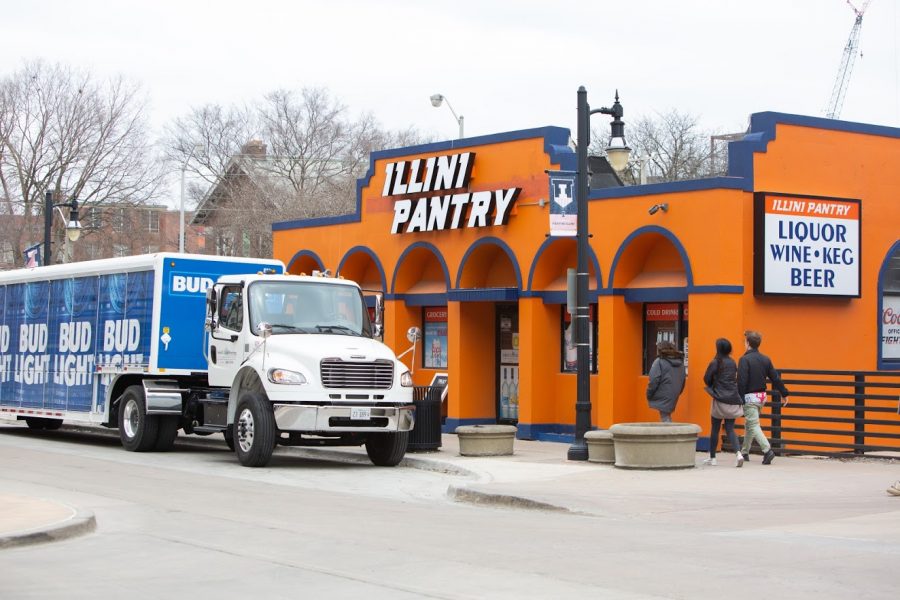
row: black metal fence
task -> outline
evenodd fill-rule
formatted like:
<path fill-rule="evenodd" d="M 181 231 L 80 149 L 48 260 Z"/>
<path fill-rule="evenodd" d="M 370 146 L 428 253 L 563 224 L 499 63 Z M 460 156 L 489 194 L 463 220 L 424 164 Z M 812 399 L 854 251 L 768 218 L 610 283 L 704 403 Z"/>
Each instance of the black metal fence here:
<path fill-rule="evenodd" d="M 788 369 L 781 371 L 782 379 L 791 393 L 785 404 L 778 393 L 770 391 L 769 407 L 760 413 L 761 424 L 777 455 L 870 456 L 900 458 L 900 373 L 879 371 L 836 371 Z"/>

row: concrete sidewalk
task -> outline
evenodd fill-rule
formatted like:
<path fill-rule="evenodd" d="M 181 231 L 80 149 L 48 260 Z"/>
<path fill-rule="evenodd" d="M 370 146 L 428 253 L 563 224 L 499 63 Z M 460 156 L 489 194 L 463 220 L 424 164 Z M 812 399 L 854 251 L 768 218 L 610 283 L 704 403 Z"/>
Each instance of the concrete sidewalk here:
<path fill-rule="evenodd" d="M 460 501 L 608 517 L 728 528 L 735 523 L 735 512 L 739 509 L 743 519 L 764 518 L 767 527 L 795 533 L 851 539 L 868 538 L 893 544 L 900 536 L 900 498 L 885 492 L 900 476 L 900 460 L 866 459 L 776 458 L 772 465 L 762 465 L 757 454 L 741 468 L 735 468 L 732 454 L 720 453 L 718 467 L 701 465 L 704 454 L 697 454 L 697 468 L 660 471 L 622 470 L 611 465 L 567 461 L 567 444 L 516 440 L 514 455 L 498 457 L 460 457 L 457 436 L 444 434 L 439 452 L 408 453 L 401 466 L 465 476 L 466 481 L 448 486 L 448 497 Z M 47 499 L 0 494 L 0 548 L 61 539 L 94 530 L 94 515 Z M 341 461 L 369 463 L 363 449 L 278 448 L 277 452 Z M 180 437 L 178 444 L 222 444 L 220 439 Z"/>

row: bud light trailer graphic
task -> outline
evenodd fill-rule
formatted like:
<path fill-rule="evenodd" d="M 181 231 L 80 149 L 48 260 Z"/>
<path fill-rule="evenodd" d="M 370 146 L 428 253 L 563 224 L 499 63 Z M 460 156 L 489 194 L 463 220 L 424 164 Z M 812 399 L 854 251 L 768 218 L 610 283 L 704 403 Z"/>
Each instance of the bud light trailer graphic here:
<path fill-rule="evenodd" d="M 223 275 L 238 274 L 273 269 L 275 273 L 283 273 L 282 265 L 274 266 L 271 261 L 250 264 L 246 262 L 194 259 L 171 257 L 165 260 L 162 269 L 162 285 L 159 333 L 155 341 L 157 345 L 157 365 L 158 369 L 198 371 L 206 370 L 204 328 L 206 291 Z"/>
<path fill-rule="evenodd" d="M 135 373 L 153 375 L 174 371 L 205 372 L 204 345 L 205 291 L 223 274 L 257 273 L 265 268 L 281 274 L 284 265 L 275 261 L 190 257 L 179 255 L 145 255 L 0 273 L 0 416 L 15 416 L 75 419 L 84 422 L 103 422 L 109 411 L 106 392 L 121 374 Z"/>

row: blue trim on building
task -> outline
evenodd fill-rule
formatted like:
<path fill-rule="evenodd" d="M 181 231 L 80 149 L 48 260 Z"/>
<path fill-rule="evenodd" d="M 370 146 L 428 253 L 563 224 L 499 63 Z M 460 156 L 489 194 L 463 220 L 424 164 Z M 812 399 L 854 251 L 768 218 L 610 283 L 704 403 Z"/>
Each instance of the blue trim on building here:
<path fill-rule="evenodd" d="M 448 301 L 448 294 L 444 293 L 432 293 L 430 294 L 385 294 L 385 300 L 401 300 L 408 306 L 446 306 Z"/>
<path fill-rule="evenodd" d="M 336 274 L 340 274 L 346 261 L 353 255 L 360 252 L 369 256 L 373 261 L 379 273 L 381 284 L 381 290 L 386 292 L 386 275 L 382 264 L 379 258 L 373 250 L 365 246 L 360 245 L 352 248 L 345 253 L 339 264 Z"/>
<path fill-rule="evenodd" d="M 489 244 L 499 248 L 504 252 L 510 260 L 514 269 L 516 280 L 516 288 L 522 289 L 522 279 L 520 267 L 515 254 L 509 246 L 499 238 L 491 236 L 490 237 L 480 238 L 469 247 L 461 260 L 456 280 L 456 287 L 460 288 L 460 283 L 467 261 L 474 250 L 483 245 Z"/>
<path fill-rule="evenodd" d="M 593 189 L 589 193 L 588 201 L 600 201 L 608 199 L 613 199 L 675 193 L 691 191 L 698 191 L 720 189 L 733 189 L 747 191 L 752 191 L 747 185 L 745 179 L 736 177 L 715 177 L 711 178 L 639 185 Z"/>
<path fill-rule="evenodd" d="M 562 442 L 571 443 L 574 439 L 575 429 L 574 425 L 570 425 L 551 423 L 537 424 L 519 423 L 516 437 L 519 439 Z"/>
<path fill-rule="evenodd" d="M 448 300 L 453 301 L 467 302 L 486 301 L 517 301 L 519 297 L 519 290 L 516 288 L 463 288 L 449 291 L 447 295 Z"/>
<path fill-rule="evenodd" d="M 678 238 L 669 230 L 659 226 L 652 225 L 642 227 L 632 232 L 622 243 L 616 253 L 610 271 L 608 288 L 613 288 L 614 275 L 619 261 L 624 252 L 632 241 L 638 237 L 645 234 L 656 233 L 664 236 L 675 246 L 681 256 L 685 271 L 687 286 L 693 288 L 693 278 L 691 266 L 688 256 L 684 247 Z"/>
<path fill-rule="evenodd" d="M 878 274 L 877 285 L 877 312 L 875 316 L 877 320 L 877 329 L 878 333 L 876 341 L 877 345 L 877 368 L 880 370 L 900 370 L 900 360 L 888 360 L 884 358 L 882 353 L 883 323 L 882 317 L 884 308 L 883 305 L 883 292 L 884 278 L 892 255 L 896 252 L 900 251 L 900 240 L 893 244 L 884 258 Z"/>
<path fill-rule="evenodd" d="M 391 295 L 397 293 L 395 288 L 397 276 L 406 257 L 413 251 L 419 248 L 424 248 L 429 250 L 437 259 L 442 269 L 444 276 L 444 282 L 447 289 L 451 289 L 449 271 L 446 262 L 444 258 L 436 246 L 428 242 L 419 241 L 412 244 L 406 248 L 398 259 L 393 274 L 390 291 Z"/>
<path fill-rule="evenodd" d="M 314 252 L 310 250 L 301 250 L 296 253 L 291 259 L 288 265 L 287 271 L 289 272 L 294 263 L 301 258 L 306 257 L 310 257 L 315 260 L 320 270 L 325 270 L 324 264 L 320 257 Z"/>

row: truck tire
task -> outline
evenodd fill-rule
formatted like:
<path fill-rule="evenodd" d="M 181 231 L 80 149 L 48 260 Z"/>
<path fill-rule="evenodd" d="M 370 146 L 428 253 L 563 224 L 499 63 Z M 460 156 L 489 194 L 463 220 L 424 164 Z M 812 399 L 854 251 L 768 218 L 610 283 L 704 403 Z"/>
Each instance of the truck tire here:
<path fill-rule="evenodd" d="M 238 402 L 235 415 L 234 434 L 235 451 L 242 465 L 250 467 L 263 467 L 269 463 L 274 449 L 276 429 L 273 411 L 270 403 L 267 398 L 255 392 L 248 391 L 243 393 Z"/>
<path fill-rule="evenodd" d="M 158 419 L 154 416 L 146 414 L 144 391 L 142 386 L 138 385 L 128 386 L 123 394 L 119 403 L 118 412 L 118 425 L 120 437 L 123 446 L 126 450 L 141 452 L 148 451 L 154 447 L 158 436 Z"/>
<path fill-rule="evenodd" d="M 365 445 L 367 453 L 372 463 L 378 466 L 396 466 L 403 458 L 406 452 L 409 438 L 409 432 L 394 432 L 392 433 L 377 433 L 368 435 L 366 439 Z"/>
<path fill-rule="evenodd" d="M 158 423 L 158 432 L 156 441 L 153 448 L 156 451 L 168 451 L 172 449 L 179 429 L 179 417 L 174 415 L 157 416 Z"/>

